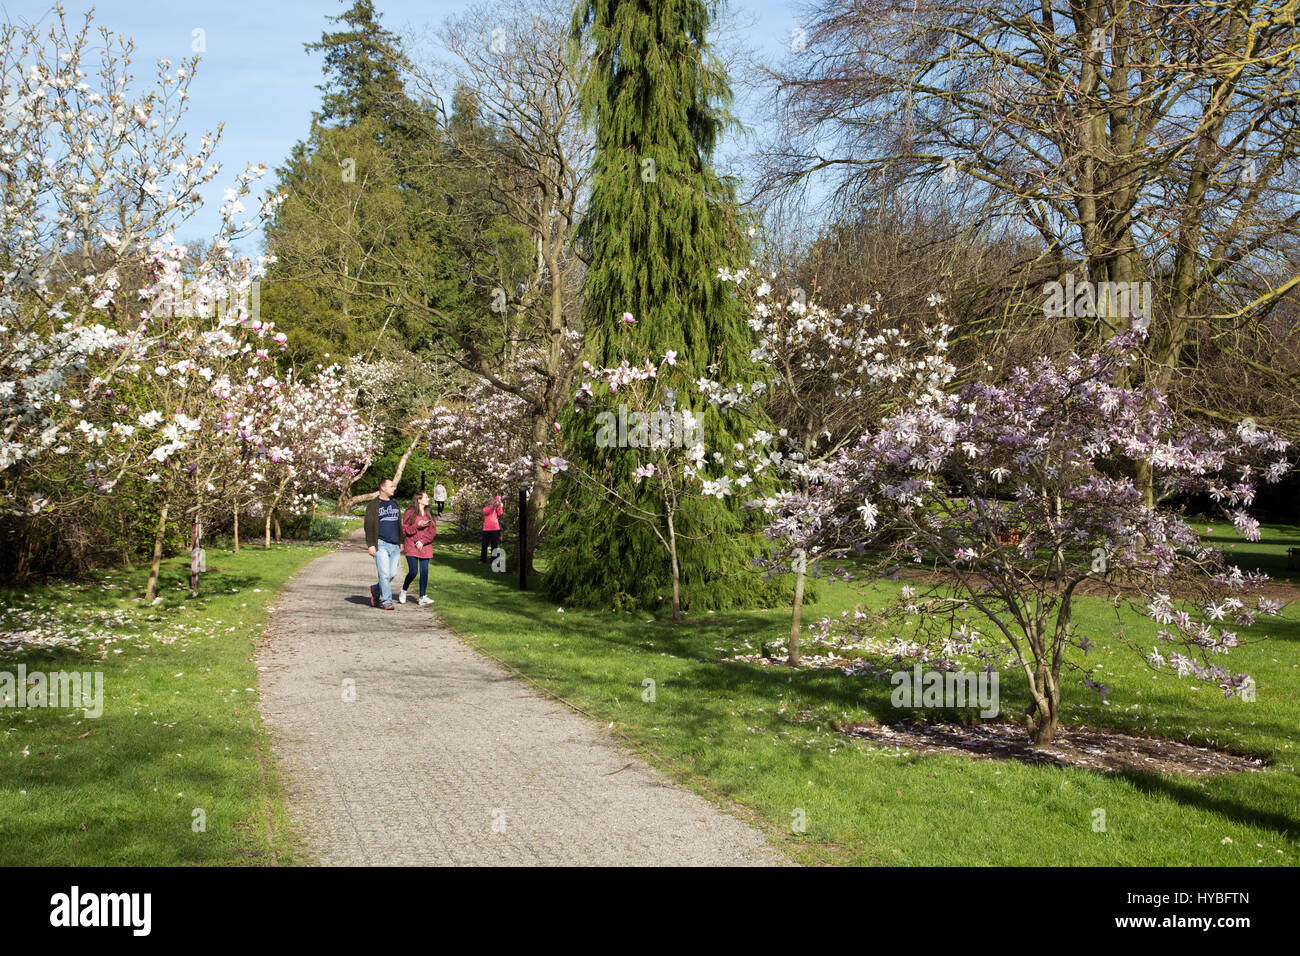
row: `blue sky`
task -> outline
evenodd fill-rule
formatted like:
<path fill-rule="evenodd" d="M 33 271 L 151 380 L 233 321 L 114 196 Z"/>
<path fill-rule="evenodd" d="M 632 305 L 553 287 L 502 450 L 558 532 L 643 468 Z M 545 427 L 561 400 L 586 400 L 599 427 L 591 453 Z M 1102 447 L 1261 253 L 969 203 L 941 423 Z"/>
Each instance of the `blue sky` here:
<path fill-rule="evenodd" d="M 319 39 L 328 17 L 346 10 L 352 3 L 333 0 L 264 0 L 260 3 L 148 2 L 141 0 L 99 0 L 93 3 L 71 0 L 64 4 L 71 25 L 79 24 L 87 9 L 94 7 L 94 23 L 135 41 L 133 71 L 140 82 L 151 80 L 156 59 L 178 61 L 191 55 L 198 29 L 206 49 L 191 87 L 186 126 L 194 142 L 203 131 L 225 124 L 217 159 L 223 166 L 222 173 L 206 192 L 204 209 L 181 230 L 181 240 L 205 238 L 215 233 L 220 195 L 247 162 L 265 162 L 270 170 L 281 164 L 294 143 L 306 135 L 312 112 L 318 108 L 321 54 L 305 52 L 302 44 Z M 743 41 L 763 56 L 777 58 L 790 47 L 791 31 L 798 25 L 796 5 L 786 0 L 732 0 L 732 13 Z M 385 27 L 400 34 L 437 26 L 446 17 L 476 5 L 474 0 L 375 0 Z M 12 22 L 51 22 L 52 4 L 30 0 L 0 0 L 0 18 Z M 735 111 L 746 124 L 759 124 L 761 111 L 741 98 Z"/>

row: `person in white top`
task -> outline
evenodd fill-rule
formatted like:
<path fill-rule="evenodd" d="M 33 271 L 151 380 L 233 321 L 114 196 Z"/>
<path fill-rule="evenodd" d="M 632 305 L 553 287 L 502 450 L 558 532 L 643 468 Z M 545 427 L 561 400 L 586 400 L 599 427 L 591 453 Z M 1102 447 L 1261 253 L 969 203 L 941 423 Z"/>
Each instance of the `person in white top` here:
<path fill-rule="evenodd" d="M 447 499 L 447 490 L 442 483 L 436 483 L 433 493 L 433 500 L 436 506 L 436 511 L 437 515 L 441 515 L 444 509 Z"/>

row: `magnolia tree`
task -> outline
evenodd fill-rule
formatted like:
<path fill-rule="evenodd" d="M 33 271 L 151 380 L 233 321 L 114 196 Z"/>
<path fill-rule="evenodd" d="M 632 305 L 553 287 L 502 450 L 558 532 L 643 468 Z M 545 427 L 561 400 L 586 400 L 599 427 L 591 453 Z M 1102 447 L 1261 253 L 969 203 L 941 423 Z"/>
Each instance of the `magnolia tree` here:
<path fill-rule="evenodd" d="M 550 466 L 564 444 L 554 412 L 565 403 L 583 339 L 575 329 L 559 331 L 548 345 L 513 346 L 509 353 L 490 363 L 480 352 L 477 363 L 456 359 L 475 380 L 455 400 L 445 400 L 433 411 L 428 450 L 433 457 L 446 461 L 464 504 L 493 497 L 512 484 L 528 490 L 528 532 L 523 560 L 531 570 L 533 553 L 541 532 L 556 470 Z"/>
<path fill-rule="evenodd" d="M 528 490 L 529 528 L 525 561 L 529 563 L 538 538 L 557 467 L 563 440 L 558 423 L 544 412 L 551 405 L 549 395 L 556 386 L 553 369 L 555 362 L 575 363 L 582 337 L 571 331 L 559 337 L 550 348 L 531 346 L 519 349 L 508 374 L 495 372 L 486 365 L 472 371 L 473 379 L 454 399 L 446 398 L 432 411 L 428 440 L 429 454 L 444 463 L 457 489 L 457 498 L 466 510 L 516 486 Z"/>
<path fill-rule="evenodd" d="M 680 572 L 677 549 L 683 536 L 677 519 L 687 499 L 709 497 L 721 498 L 748 490 L 755 478 L 746 473 L 734 478 L 719 465 L 744 447 L 709 453 L 700 419 L 690 405 L 703 401 L 699 395 L 680 394 L 665 385 L 660 370 L 676 365 L 677 353 L 669 351 L 657 362 L 647 359 L 634 366 L 625 359 L 616 367 L 599 369 L 584 361 L 581 369 L 591 378 L 580 385 L 575 397 L 575 410 L 596 417 L 596 446 L 608 449 L 607 467 L 614 456 L 630 456 L 637 488 L 649 487 L 651 493 L 632 501 L 597 471 L 590 472 L 554 456 L 544 464 L 554 472 L 566 470 L 595 495 L 607 502 L 615 513 L 647 525 L 664 548 L 670 562 L 672 620 L 681 620 Z M 627 326 L 636 321 L 629 312 L 622 317 Z"/>
<path fill-rule="evenodd" d="M 264 195 L 248 220 L 243 215 L 262 167 L 249 167 L 224 194 L 217 237 L 200 255 L 173 243 L 171 233 L 200 206 L 199 190 L 220 172 L 210 159 L 217 140 L 208 134 L 191 153 L 178 129 L 195 63 L 159 61 L 156 88 L 130 96 L 129 46 L 106 34 L 94 50 L 95 76 L 82 70 L 90 23 L 74 34 L 57 11 L 57 23 L 44 37 L 37 28 L 0 27 L 0 93 L 5 131 L 0 147 L 0 227 L 4 240 L 0 271 L 0 509 L 12 520 L 76 522 L 87 502 L 123 487 L 149 491 L 158 519 L 148 597 L 153 596 L 167 523 L 184 513 L 193 521 L 256 498 L 272 478 L 258 469 L 281 454 L 298 456 L 293 480 L 313 488 L 347 471 L 368 449 L 330 376 L 318 383 L 280 382 L 272 356 L 286 338 L 258 319 L 256 282 L 268 261 L 236 256 L 231 243 L 254 230 L 283 197 Z M 49 540 L 36 526 L 33 539 Z"/>
<path fill-rule="evenodd" d="M 305 382 L 291 375 L 276 384 L 275 394 L 267 396 L 270 414 L 261 436 L 251 435 L 259 450 L 256 475 L 261 493 L 258 502 L 265 518 L 264 543 L 270 547 L 272 519 L 278 508 L 292 514 L 312 513 L 320 496 L 340 496 L 362 471 L 378 448 L 377 437 L 353 401 L 353 392 L 338 366 L 329 366 Z"/>
<path fill-rule="evenodd" d="M 96 75 L 82 71 L 90 20 L 79 34 L 70 31 L 61 14 L 46 40 L 37 27 L 0 26 L 0 93 L 5 131 L 0 147 L 0 224 L 5 250 L 0 277 L 0 354 L 4 384 L 0 389 L 0 417 L 4 424 L 0 453 L 0 501 L 6 508 L 39 512 L 52 503 L 39 482 L 25 480 L 52 455 L 71 455 L 99 435 L 87 408 L 101 402 L 115 378 L 153 358 L 163 332 L 151 313 L 148 293 L 127 305 L 119 301 L 147 288 L 151 243 L 199 206 L 198 190 L 219 172 L 209 161 L 216 141 L 205 135 L 198 151 L 189 155 L 175 128 L 195 65 L 189 61 L 173 72 L 168 61 L 159 61 L 157 88 L 133 99 L 127 93 L 129 57 L 107 37 L 105 50 L 95 52 Z M 254 225 L 237 221 L 258 171 L 249 171 L 229 191 L 207 276 L 238 284 L 229 241 Z M 270 196 L 261 205 L 265 212 L 275 200 Z"/>
<path fill-rule="evenodd" d="M 357 495 L 352 494 L 352 484 L 365 474 L 382 448 L 384 435 L 397 433 L 403 437 L 405 446 L 393 474 L 384 476 L 400 483 L 411 456 L 428 435 L 430 414 L 449 387 L 450 363 L 442 359 L 417 359 L 412 356 L 397 359 L 354 356 L 346 364 L 340 373 L 354 402 L 362 414 L 362 423 L 375 442 L 373 453 L 337 496 L 335 515 L 344 515 L 354 504 L 377 497 L 378 491 Z"/>
<path fill-rule="evenodd" d="M 206 135 L 193 153 L 177 130 L 195 64 L 159 61 L 156 87 L 136 97 L 129 93 L 129 46 L 106 34 L 94 51 L 95 74 L 83 71 L 89 25 L 73 33 L 60 13 L 45 37 L 38 28 L 0 27 L 0 101 L 5 129 L 0 146 L 0 223 L 5 249 L 0 265 L 0 506 L 12 521 L 27 521 L 40 541 L 39 521 L 73 522 L 91 497 L 110 492 L 125 480 L 163 488 L 169 469 L 202 476 L 203 464 L 223 457 L 198 408 L 208 386 L 246 353 L 249 309 L 196 309 L 192 302 L 246 299 L 259 269 L 230 249 L 279 198 L 266 196 L 252 220 L 240 221 L 261 168 L 247 170 L 226 193 L 218 236 L 202 258 L 182 264 L 185 253 L 170 246 L 170 232 L 199 206 L 199 189 L 220 171 L 210 160 L 216 139 Z"/>
<path fill-rule="evenodd" d="M 432 410 L 425 435 L 430 456 L 443 464 L 456 490 L 453 501 L 468 510 L 515 486 L 528 486 L 534 471 L 534 460 L 530 446 L 531 416 L 528 403 L 513 393 L 501 390 L 485 379 L 476 378 L 456 399 L 446 399 Z"/>
<path fill-rule="evenodd" d="M 775 546 L 767 565 L 770 572 L 794 572 L 795 586 L 787 662 L 800 664 L 801 613 L 807 573 L 818 574 L 818 561 L 834 552 L 834 544 L 821 541 L 815 533 L 828 518 L 822 509 L 844 485 L 842 452 L 890 411 L 938 403 L 956 371 L 946 358 L 948 331 L 937 295 L 929 301 L 936 310 L 936 324 L 913 331 L 896 327 L 871 303 L 848 304 L 836 310 L 809 300 L 797 287 L 778 297 L 769 281 L 749 282 L 748 270 L 720 271 L 720 277 L 736 283 L 738 294 L 748 295 L 752 309 L 749 325 L 756 338 L 750 360 L 768 372 L 764 380 L 731 386 L 706 378 L 697 383 L 709 402 L 754 419 L 754 429 L 734 463 L 742 475 L 765 476 L 772 490 L 764 498 L 750 500 L 767 514 L 766 534 Z"/>
<path fill-rule="evenodd" d="M 1168 491 L 1209 493 L 1247 538 L 1258 538 L 1258 525 L 1246 512 L 1258 480 L 1276 482 L 1289 470 L 1286 441 L 1247 422 L 1231 435 L 1218 430 L 1178 430 L 1161 393 L 1116 385 L 1145 333 L 1137 330 L 1118 335 L 1096 354 L 1016 369 L 1004 384 L 972 383 L 948 398 L 902 409 L 838 454 L 834 481 L 812 486 L 804 501 L 806 513 L 779 521 L 774 529 L 801 547 L 849 552 L 872 548 L 879 571 L 895 577 L 908 564 L 945 570 L 944 578 L 919 590 L 908 583 L 884 613 L 823 622 L 822 637 L 952 670 L 959 656 L 981 655 L 988 666 L 1009 665 L 1024 675 L 1031 700 L 1024 719 L 1036 744 L 1050 743 L 1059 725 L 1063 669 L 1080 668 L 1088 685 L 1103 695 L 1108 691 L 1070 651 L 1086 654 L 1093 642 L 1072 624 L 1073 599 L 1083 590 L 1112 598 L 1122 640 L 1137 645 L 1124 630 L 1121 609 L 1131 605 L 1158 624 L 1154 647 L 1138 647 L 1150 665 L 1211 681 L 1232 696 L 1252 686 L 1247 675 L 1231 673 L 1214 660 L 1242 642 L 1237 629 L 1280 610 L 1277 602 L 1255 596 L 1265 576 L 1225 566 L 1220 552 L 1205 546 L 1179 515 L 1145 504 L 1133 477 L 1138 462 L 1148 462 Z M 881 640 L 882 624 L 896 636 Z"/>
<path fill-rule="evenodd" d="M 246 259 L 204 259 L 192 264 L 184 247 L 153 242 L 142 262 L 146 281 L 133 296 L 104 295 L 104 306 L 118 322 L 136 320 L 144 338 L 136 359 L 122 366 L 120 377 L 99 383 L 106 403 L 92 405 L 81 427 L 103 455 L 89 464 L 99 490 L 107 492 L 125 475 L 136 475 L 155 488 L 160 505 L 147 598 L 152 599 L 168 521 L 187 515 L 198 540 L 203 514 L 218 511 L 241 494 L 237 465 L 247 445 L 260 444 L 268 397 L 278 387 L 270 351 L 283 347 L 286 338 L 253 316 L 249 293 L 257 272 Z M 115 419 L 134 410 L 138 412 L 133 422 Z"/>

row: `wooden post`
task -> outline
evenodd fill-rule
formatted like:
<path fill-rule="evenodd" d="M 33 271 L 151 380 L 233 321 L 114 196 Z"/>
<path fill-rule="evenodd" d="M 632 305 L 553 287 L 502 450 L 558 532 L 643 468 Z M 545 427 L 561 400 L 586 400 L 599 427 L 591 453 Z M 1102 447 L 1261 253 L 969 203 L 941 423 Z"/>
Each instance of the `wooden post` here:
<path fill-rule="evenodd" d="M 527 508 L 527 491 L 522 486 L 519 491 L 519 523 L 517 553 L 517 558 L 519 570 L 519 590 L 527 590 L 527 535 L 528 531 Z"/>

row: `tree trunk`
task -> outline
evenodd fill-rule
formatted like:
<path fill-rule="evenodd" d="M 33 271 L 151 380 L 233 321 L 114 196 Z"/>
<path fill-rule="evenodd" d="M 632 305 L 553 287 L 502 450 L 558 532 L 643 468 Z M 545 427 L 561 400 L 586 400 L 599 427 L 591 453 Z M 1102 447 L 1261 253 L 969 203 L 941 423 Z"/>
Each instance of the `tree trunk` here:
<path fill-rule="evenodd" d="M 266 513 L 264 525 L 264 547 L 269 549 L 271 545 L 271 526 L 272 518 L 271 511 L 268 509 Z"/>
<path fill-rule="evenodd" d="M 419 442 L 421 437 L 418 433 L 411 442 L 400 459 L 396 470 L 392 478 L 395 485 L 399 484 L 408 461 Z M 378 490 L 347 499 L 349 505 L 378 498 Z"/>
<path fill-rule="evenodd" d="M 150 572 L 144 600 L 148 603 L 153 601 L 156 595 L 168 510 L 168 504 L 164 503 L 161 511 L 155 536 Z"/>
<path fill-rule="evenodd" d="M 198 511 L 195 513 L 192 530 L 190 556 L 191 564 L 191 597 L 198 597 L 197 582 L 197 572 L 194 566 L 201 546 L 202 536 L 202 526 Z"/>
<path fill-rule="evenodd" d="M 239 515 L 239 508 L 236 504 L 234 511 L 233 534 L 234 534 L 233 545 L 234 553 L 238 554 L 240 549 L 240 543 L 239 532 L 240 528 Z"/>
<path fill-rule="evenodd" d="M 672 602 L 673 622 L 679 623 L 681 618 L 680 609 L 680 580 L 678 558 L 676 547 L 674 524 L 670 513 L 667 517 L 667 522 L 672 579 Z"/>
<path fill-rule="evenodd" d="M 119 512 L 119 540 L 125 543 L 122 549 L 122 564 L 127 569 L 133 569 L 131 534 L 129 534 L 124 514 Z"/>
<path fill-rule="evenodd" d="M 360 478 L 366 474 L 371 464 L 367 463 L 341 490 L 336 500 L 334 516 L 338 517 L 346 514 L 353 500 L 351 496 L 351 488 Z"/>
<path fill-rule="evenodd" d="M 526 567 L 529 574 L 535 573 L 534 558 L 545 512 L 554 477 L 548 469 L 539 462 L 539 456 L 534 455 L 533 487 L 529 490 L 528 503 L 528 539 L 526 543 Z"/>
<path fill-rule="evenodd" d="M 1032 691 L 1033 695 L 1032 711 L 1025 719 L 1032 743 L 1036 746 L 1043 746 L 1051 743 L 1059 725 L 1059 709 L 1060 701 L 1059 682 L 1054 678 L 1045 664 L 1040 664 L 1035 672 Z"/>
<path fill-rule="evenodd" d="M 278 520 L 278 516 L 273 517 L 274 534 L 276 543 L 281 543 L 281 533 L 280 524 Z"/>
<path fill-rule="evenodd" d="M 806 552 L 802 549 L 797 549 L 795 556 L 794 568 L 796 576 L 792 617 L 787 662 L 790 666 L 798 666 L 801 662 L 799 643 L 801 622 L 801 613 L 804 596 L 806 572 Z"/>
<path fill-rule="evenodd" d="M 1140 460 L 1135 463 L 1135 487 L 1142 493 L 1143 503 L 1146 507 L 1154 507 L 1154 470 L 1148 461 Z"/>

